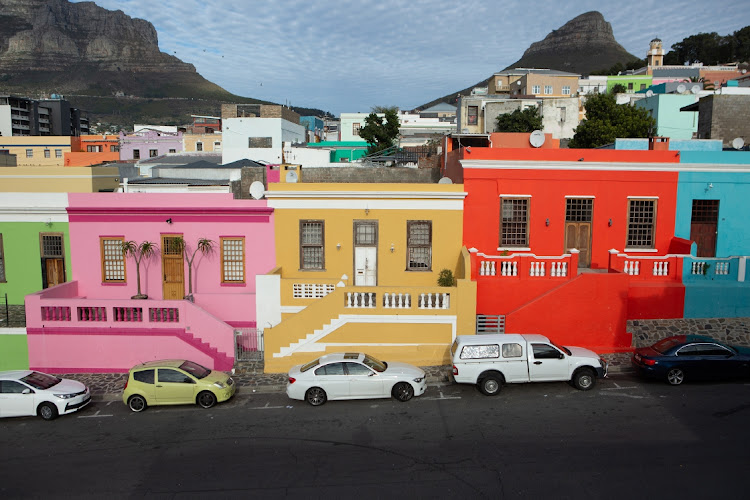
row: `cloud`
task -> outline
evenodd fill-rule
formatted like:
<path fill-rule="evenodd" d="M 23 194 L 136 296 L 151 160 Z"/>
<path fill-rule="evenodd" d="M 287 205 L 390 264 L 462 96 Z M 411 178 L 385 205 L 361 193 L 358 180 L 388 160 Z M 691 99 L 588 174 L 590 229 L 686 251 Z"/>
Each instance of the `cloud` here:
<path fill-rule="evenodd" d="M 519 59 L 528 46 L 582 13 L 598 9 L 612 26 L 616 40 L 635 56 L 645 57 L 650 39 L 659 36 L 667 48 L 689 35 L 716 31 L 723 36 L 743 27 L 750 17 L 750 2 L 733 0 L 685 0 L 677 4 L 647 0 L 637 4 L 602 5 L 599 1 L 583 0 L 574 9 L 560 1 L 540 0 L 521 10 L 510 5 L 483 1 L 413 0 L 409 2 L 386 0 L 375 3 L 353 0 L 321 1 L 282 0 L 268 1 L 128 0 L 94 0 L 97 5 L 151 22 L 157 30 L 161 50 L 194 65 L 201 75 L 234 94 L 305 107 L 314 107 L 333 112 L 368 111 L 374 105 L 397 105 L 405 110 L 470 86 Z"/>

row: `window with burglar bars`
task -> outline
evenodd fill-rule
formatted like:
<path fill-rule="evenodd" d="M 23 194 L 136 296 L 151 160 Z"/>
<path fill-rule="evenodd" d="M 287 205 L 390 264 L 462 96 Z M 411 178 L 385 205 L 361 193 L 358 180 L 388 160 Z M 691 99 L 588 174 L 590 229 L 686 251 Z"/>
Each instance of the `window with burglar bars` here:
<path fill-rule="evenodd" d="M 125 257 L 122 250 L 122 245 L 124 238 L 101 237 L 100 240 L 101 262 L 102 270 L 102 282 L 109 283 L 122 283 L 126 282 L 125 264 Z"/>
<path fill-rule="evenodd" d="M 691 223 L 716 223 L 718 219 L 719 200 L 697 200 L 693 200 Z"/>
<path fill-rule="evenodd" d="M 373 221 L 355 221 L 355 246 L 377 246 L 378 230 L 377 223 Z"/>
<path fill-rule="evenodd" d="M 654 248 L 654 236 L 655 230 L 656 200 L 634 199 L 629 201 L 628 226 L 627 242 L 626 246 L 630 248 Z"/>
<path fill-rule="evenodd" d="M 529 200 L 526 198 L 505 198 L 501 200 L 501 234 L 500 247 L 528 247 L 528 212 Z"/>
<path fill-rule="evenodd" d="M 41 246 L 42 258 L 64 258 L 63 243 L 63 238 L 62 234 L 41 234 Z"/>
<path fill-rule="evenodd" d="M 431 270 L 431 251 L 432 221 L 407 221 L 407 239 L 408 255 L 407 270 L 412 271 L 427 271 Z"/>
<path fill-rule="evenodd" d="M 323 270 L 325 265 L 324 254 L 324 221 L 316 220 L 300 220 L 300 268 L 304 270 Z"/>
<path fill-rule="evenodd" d="M 221 253 L 222 283 L 245 283 L 245 271 L 244 260 L 245 262 L 244 247 L 245 239 L 242 237 L 235 238 L 224 237 L 220 238 L 221 248 Z"/>
<path fill-rule="evenodd" d="M 593 206 L 593 199 L 566 199 L 566 222 L 592 222 Z"/>

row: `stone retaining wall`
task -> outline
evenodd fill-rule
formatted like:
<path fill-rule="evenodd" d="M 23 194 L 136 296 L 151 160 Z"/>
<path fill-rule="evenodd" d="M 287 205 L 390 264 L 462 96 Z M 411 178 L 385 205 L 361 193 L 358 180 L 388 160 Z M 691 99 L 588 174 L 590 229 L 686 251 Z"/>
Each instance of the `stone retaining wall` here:
<path fill-rule="evenodd" d="M 632 346 L 637 347 L 643 347 L 648 346 L 663 338 L 673 335 L 686 334 L 707 335 L 717 340 L 731 344 L 744 345 L 750 345 L 750 318 L 710 318 L 706 319 L 670 319 L 648 320 L 628 320 L 627 325 L 627 331 L 633 333 Z"/>

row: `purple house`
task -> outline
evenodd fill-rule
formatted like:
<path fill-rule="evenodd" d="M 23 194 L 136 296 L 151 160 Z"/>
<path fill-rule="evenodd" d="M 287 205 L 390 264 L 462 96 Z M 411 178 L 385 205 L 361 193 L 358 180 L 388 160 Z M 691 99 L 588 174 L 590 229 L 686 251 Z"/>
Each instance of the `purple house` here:
<path fill-rule="evenodd" d="M 146 159 L 165 155 L 169 153 L 177 153 L 183 151 L 183 145 L 182 132 L 168 132 L 151 129 L 142 129 L 135 133 L 126 135 L 123 131 L 120 134 L 120 161 Z"/>

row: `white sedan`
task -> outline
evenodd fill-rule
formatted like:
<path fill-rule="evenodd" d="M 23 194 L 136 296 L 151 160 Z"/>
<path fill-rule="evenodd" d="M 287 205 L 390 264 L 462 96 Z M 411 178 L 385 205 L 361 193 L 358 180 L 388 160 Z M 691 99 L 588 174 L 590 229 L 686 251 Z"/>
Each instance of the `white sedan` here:
<path fill-rule="evenodd" d="M 422 395 L 426 390 L 425 371 L 410 364 L 397 362 L 384 362 L 363 353 L 331 353 L 323 356 L 307 364 L 295 366 L 290 370 L 286 391 L 289 398 L 306 401 L 313 406 L 323 405 L 327 400 L 381 398 L 393 397 L 402 403 L 409 400 L 416 395 Z"/>
<path fill-rule="evenodd" d="M 88 404 L 91 399 L 89 388 L 80 382 L 30 370 L 0 371 L 0 417 L 29 416 L 37 415 L 46 420 L 51 420 L 60 415 L 74 412 Z"/>

